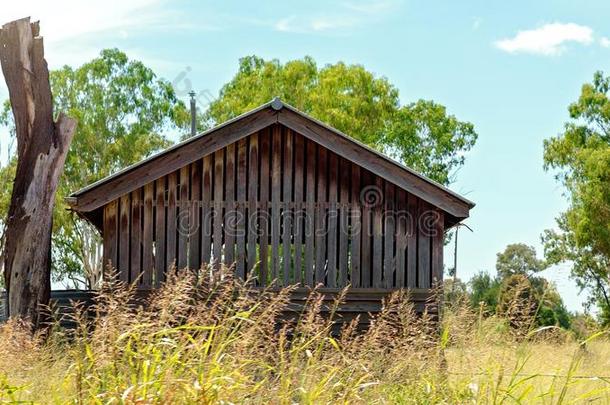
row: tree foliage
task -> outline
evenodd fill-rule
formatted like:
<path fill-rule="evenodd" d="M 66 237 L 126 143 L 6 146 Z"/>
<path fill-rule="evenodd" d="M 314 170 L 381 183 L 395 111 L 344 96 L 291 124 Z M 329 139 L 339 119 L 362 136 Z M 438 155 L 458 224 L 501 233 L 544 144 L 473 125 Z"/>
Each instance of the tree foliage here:
<path fill-rule="evenodd" d="M 582 288 L 586 288 L 593 292 L 591 299 L 601 306 L 602 314 L 610 314 L 610 101 L 608 94 L 610 87 L 610 77 L 606 77 L 600 72 L 596 72 L 592 82 L 583 85 L 579 99 L 568 107 L 570 120 L 565 124 L 563 132 L 544 141 L 544 169 L 555 171 L 557 179 L 565 188 L 570 205 L 557 219 L 557 229 L 544 231 L 543 238 L 546 258 L 550 264 L 566 262 L 572 264 L 572 274 Z M 610 318 L 605 318 L 606 323 L 610 322 Z"/>
<path fill-rule="evenodd" d="M 268 61 L 255 56 L 241 58 L 238 71 L 234 78 L 221 89 L 218 99 L 212 103 L 204 118 L 208 125 L 217 124 L 245 112 L 278 96 L 284 101 L 368 145 L 395 157 L 403 163 L 441 183 L 448 184 L 457 168 L 464 163 L 465 153 L 475 145 L 477 135 L 471 123 L 461 121 L 449 114 L 443 106 L 430 101 L 421 100 L 400 107 L 398 90 L 384 77 L 377 77 L 360 65 L 347 65 L 341 62 L 320 68 L 310 56 L 282 64 L 277 60 Z"/>
<path fill-rule="evenodd" d="M 412 168 L 443 184 L 448 184 L 453 181 L 456 171 L 465 161 L 465 152 L 471 149 L 475 144 L 477 136 L 472 123 L 459 121 L 455 116 L 447 114 L 445 107 L 432 101 L 424 100 L 419 101 L 400 107 L 391 120 L 387 133 L 383 140 L 386 151 L 397 159 Z"/>
<path fill-rule="evenodd" d="M 476 308 L 482 305 L 484 305 L 485 310 L 494 314 L 498 304 L 498 300 L 501 283 L 497 277 L 494 277 L 487 272 L 479 272 L 469 281 L 470 295 L 470 301 L 473 308 Z"/>
<path fill-rule="evenodd" d="M 153 71 L 140 62 L 131 60 L 122 52 L 115 48 L 101 51 L 100 56 L 76 69 L 66 66 L 50 73 L 50 80 L 56 110 L 64 112 L 78 120 L 78 127 L 67 158 L 58 191 L 54 216 L 53 253 L 54 275 L 56 279 L 72 279 L 90 286 L 99 277 L 101 248 L 97 231 L 83 221 L 77 221 L 74 215 L 68 211 L 63 199 L 72 192 L 168 146 L 170 142 L 164 134 L 168 131 L 185 126 L 188 121 L 188 112 L 182 102 L 178 100 L 170 83 L 165 80 L 157 78 Z M 0 176 L 10 176 L 11 164 L 0 171 Z M 4 113 L 3 125 L 11 126 L 10 114 Z M 4 203 L 4 194 L 11 190 L 1 190 L 0 203 Z M 2 205 L 1 209 L 5 214 L 6 208 Z"/>
<path fill-rule="evenodd" d="M 499 276 L 504 279 L 510 276 L 519 274 L 522 275 L 530 276 L 545 269 L 547 264 L 542 260 L 537 258 L 535 248 L 522 243 L 517 243 L 515 244 L 509 244 L 504 251 L 497 254 L 496 269 Z"/>
<path fill-rule="evenodd" d="M 520 273 L 515 273 L 509 275 L 502 280 L 498 298 L 497 312 L 517 323 L 522 322 L 528 322 L 532 326 L 558 326 L 568 329 L 570 325 L 570 315 L 555 287 L 544 278 Z"/>
<path fill-rule="evenodd" d="M 498 253 L 496 263 L 497 275 L 494 276 L 487 272 L 481 272 L 475 275 L 469 282 L 470 301 L 473 308 L 479 308 L 482 304 L 487 313 L 500 314 L 513 322 L 513 326 L 517 328 L 554 325 L 569 329 L 571 322 L 571 317 L 554 285 L 538 275 L 546 266 L 545 262 L 537 258 L 534 247 L 519 243 L 508 245 L 504 251 Z"/>

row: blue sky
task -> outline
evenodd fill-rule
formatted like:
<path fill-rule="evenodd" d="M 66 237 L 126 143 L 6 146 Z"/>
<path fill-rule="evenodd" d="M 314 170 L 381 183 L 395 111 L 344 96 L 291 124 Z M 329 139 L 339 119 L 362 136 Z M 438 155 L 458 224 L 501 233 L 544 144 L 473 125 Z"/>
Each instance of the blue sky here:
<path fill-rule="evenodd" d="M 607 23 L 610 12 L 610 1 L 522 1 L 502 2 L 478 1 L 447 1 L 425 2 L 390 0 L 347 0 L 334 3 L 318 1 L 300 2 L 211 2 L 147 0 L 65 1 L 21 1 L 2 5 L 1 22 L 28 15 L 41 20 L 41 32 L 45 36 L 46 54 L 51 68 L 65 64 L 77 65 L 95 56 L 102 48 L 117 47 L 152 67 L 160 76 L 174 82 L 183 99 L 191 88 L 198 92 L 200 103 L 217 94 L 221 86 L 235 74 L 239 57 L 254 54 L 283 61 L 310 55 L 321 65 L 341 61 L 361 64 L 378 75 L 387 77 L 399 90 L 403 104 L 422 98 L 445 104 L 452 115 L 474 123 L 480 138 L 451 188 L 478 203 L 467 222 L 475 232 L 461 232 L 458 271 L 464 280 L 481 270 L 494 271 L 495 255 L 509 243 L 524 242 L 536 246 L 541 254 L 539 236 L 544 229 L 554 226 L 554 218 L 566 205 L 561 188 L 542 167 L 542 140 L 559 133 L 567 117 L 567 105 L 578 97 L 581 85 L 590 80 L 596 70 L 610 71 L 610 29 Z M 554 280 L 571 310 L 578 310 L 582 299 L 573 281 L 568 279 L 569 266 L 546 270 L 545 275 Z M 0 157 L 6 156 L 7 133 L 0 133 Z M 8 97 L 2 80 L 0 98 Z M 453 261 L 448 249 L 445 262 Z"/>

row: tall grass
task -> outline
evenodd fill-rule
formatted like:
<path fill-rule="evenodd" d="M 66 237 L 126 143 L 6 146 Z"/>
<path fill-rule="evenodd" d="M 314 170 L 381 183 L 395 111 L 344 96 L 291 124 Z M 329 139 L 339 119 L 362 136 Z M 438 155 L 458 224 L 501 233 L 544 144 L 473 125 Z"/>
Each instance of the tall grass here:
<path fill-rule="evenodd" d="M 357 333 L 355 321 L 342 327 L 340 335 L 334 334 L 332 318 L 321 317 L 322 298 L 315 291 L 310 295 L 305 310 L 290 324 L 278 325 L 278 318 L 288 303 L 290 287 L 278 292 L 254 293 L 240 281 L 228 279 L 206 284 L 197 283 L 192 272 L 174 277 L 144 303 L 139 301 L 132 287 L 115 283 L 105 285 L 98 298 L 94 317 L 88 317 L 83 308 L 76 308 L 76 330 L 68 331 L 55 327 L 43 337 L 29 335 L 26 328 L 13 321 L 0 327 L 0 399 L 4 401 L 28 401 L 40 403 L 387 403 L 579 403 L 591 401 L 610 402 L 610 381 L 604 377 L 610 374 L 610 345 L 604 332 L 594 335 L 586 342 L 578 342 L 567 333 L 553 328 L 515 332 L 509 319 L 482 316 L 459 304 L 445 309 L 440 325 L 429 317 L 416 315 L 404 292 L 398 292 L 390 297 L 366 333 Z"/>

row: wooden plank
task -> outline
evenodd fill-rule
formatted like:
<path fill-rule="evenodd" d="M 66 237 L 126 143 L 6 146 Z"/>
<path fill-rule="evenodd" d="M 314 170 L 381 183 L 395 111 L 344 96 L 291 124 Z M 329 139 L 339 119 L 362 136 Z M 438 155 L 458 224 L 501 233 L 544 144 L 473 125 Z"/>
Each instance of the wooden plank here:
<path fill-rule="evenodd" d="M 305 212 L 303 208 L 304 186 L 304 165 L 305 147 L 304 138 L 298 134 L 294 134 L 294 173 L 294 199 L 295 203 L 294 220 L 294 283 L 303 283 L 303 240 Z"/>
<path fill-rule="evenodd" d="M 385 288 L 392 288 L 394 285 L 394 270 L 395 266 L 394 245 L 395 228 L 394 201 L 394 185 L 389 182 L 385 183 L 384 203 L 385 209 L 383 214 L 384 222 L 383 238 L 384 246 L 383 277 L 383 283 Z"/>
<path fill-rule="evenodd" d="M 332 288 L 337 287 L 337 233 L 338 213 L 337 209 L 338 195 L 338 159 L 337 155 L 333 153 L 329 153 L 328 167 L 328 203 L 329 201 L 328 218 L 327 247 L 327 275 L 326 286 Z"/>
<path fill-rule="evenodd" d="M 293 132 L 285 128 L 283 148 L 283 167 L 282 174 L 283 180 L 282 201 L 283 205 L 282 216 L 282 245 L 283 261 L 282 265 L 283 285 L 286 286 L 291 284 L 296 280 L 290 273 L 294 273 L 292 262 L 292 235 L 294 231 L 292 226 L 293 210 L 290 204 L 292 201 L 292 184 L 293 176 L 292 172 L 293 156 Z"/>
<path fill-rule="evenodd" d="M 318 146 L 317 185 L 317 193 L 316 200 L 317 204 L 316 219 L 316 227 L 315 231 L 316 235 L 315 241 L 316 245 L 315 270 L 315 284 L 321 283 L 325 285 L 326 268 L 326 215 L 327 193 L 327 149 Z"/>
<path fill-rule="evenodd" d="M 371 213 L 371 208 L 366 201 L 366 196 L 362 195 L 370 191 L 371 183 L 371 177 L 370 172 L 363 170 L 361 173 L 362 182 L 357 201 L 361 206 L 362 211 L 361 222 L 361 287 L 372 287 L 371 270 L 371 254 L 372 236 Z"/>
<path fill-rule="evenodd" d="M 141 228 L 142 224 L 141 220 L 142 202 L 142 196 L 141 198 L 142 189 L 137 189 L 131 193 L 131 216 L 130 239 L 130 280 L 132 283 L 137 280 L 138 285 L 142 284 L 141 272 L 142 268 L 141 257 L 142 252 L 141 245 Z"/>
<path fill-rule="evenodd" d="M 223 231 L 223 209 L 222 205 L 224 188 L 224 150 L 217 150 L 214 155 L 214 194 L 213 207 L 214 211 L 213 224 L 213 257 L 212 261 L 216 270 L 220 268 L 222 261 Z"/>
<path fill-rule="evenodd" d="M 118 228 L 118 200 L 113 200 L 104 207 L 103 230 L 103 259 L 102 261 L 104 274 L 108 274 L 108 271 L 115 272 L 118 265 L 118 245 L 119 241 Z"/>
<path fill-rule="evenodd" d="M 214 211 L 211 205 L 212 197 L 212 178 L 214 163 L 214 154 L 209 154 L 203 157 L 202 180 L 202 214 L 201 259 L 202 263 L 209 265 L 212 259 L 211 253 L 212 245 L 212 223 Z"/>
<path fill-rule="evenodd" d="M 351 192 L 350 225 L 350 282 L 351 286 L 356 288 L 361 286 L 361 259 L 362 215 L 360 200 L 360 170 L 359 166 L 350 163 L 351 169 Z"/>
<path fill-rule="evenodd" d="M 190 232 L 189 203 L 190 173 L 190 166 L 185 166 L 179 170 L 179 189 L 178 193 L 179 197 L 179 208 L 177 225 L 178 227 L 178 246 L 177 257 L 178 269 L 181 270 L 188 266 L 188 240 Z"/>
<path fill-rule="evenodd" d="M 280 225 L 281 217 L 280 213 L 281 183 L 282 170 L 281 163 L 281 126 L 275 125 L 272 130 L 272 170 L 271 174 L 272 178 L 271 195 L 271 242 L 272 246 L 271 261 L 271 276 L 274 281 L 280 283 L 283 281 L 279 279 L 280 259 L 280 252 L 279 248 L 280 242 Z"/>
<path fill-rule="evenodd" d="M 417 242 L 417 251 L 418 263 L 417 267 L 418 271 L 418 288 L 431 288 L 431 240 L 427 226 L 428 221 L 427 217 L 429 214 L 428 210 L 429 208 L 426 202 L 422 200 L 419 200 L 418 208 L 417 227 L 418 231 Z"/>
<path fill-rule="evenodd" d="M 156 181 L 155 218 L 155 270 L 154 285 L 159 287 L 162 282 L 165 281 L 166 259 L 166 217 L 167 213 L 165 196 L 166 190 L 166 177 L 162 177 Z"/>
<path fill-rule="evenodd" d="M 248 184 L 248 200 L 249 204 L 248 211 L 248 223 L 247 260 L 247 277 L 251 277 L 251 273 L 257 262 L 257 255 L 258 225 L 258 210 L 257 206 L 258 198 L 258 188 L 259 180 L 258 176 L 259 162 L 258 133 L 249 136 L 249 147 Z"/>
<path fill-rule="evenodd" d="M 348 284 L 349 249 L 349 218 L 348 216 L 349 212 L 350 178 L 350 162 L 344 159 L 341 159 L 339 164 L 340 169 L 339 172 L 340 176 L 339 187 L 340 200 L 339 219 L 339 257 L 338 259 L 339 263 L 338 286 L 343 287 Z"/>
<path fill-rule="evenodd" d="M 341 293 L 340 289 L 321 288 L 317 291 L 321 294 L 320 314 L 323 316 L 328 315 L 330 311 L 335 311 L 337 317 L 334 319 L 337 327 L 334 331 L 338 331 L 338 326 L 359 317 L 361 321 L 359 325 L 366 328 L 371 323 L 367 312 L 374 314 L 380 312 L 383 307 L 383 300 L 393 291 L 388 289 L 350 289 L 344 298 L 343 302 L 335 309 L 334 302 Z M 94 304 L 95 292 L 91 291 L 79 291 L 70 290 L 66 291 L 51 291 L 51 302 L 58 309 L 59 315 L 64 315 L 63 319 L 74 311 L 70 302 L 80 302 L 86 309 Z M 303 309 L 310 295 L 310 289 L 304 288 L 299 288 L 290 292 L 289 303 L 283 311 L 277 314 L 279 320 L 291 319 L 296 320 Z M 431 307 L 425 304 L 435 298 L 429 289 L 422 290 L 417 289 L 410 292 L 410 298 L 414 305 L 415 312 L 422 313 L 425 308 L 430 316 L 437 314 L 438 306 Z M 137 299 L 142 299 L 149 296 L 151 290 L 138 290 Z M 262 288 L 252 288 L 247 292 L 253 296 L 262 292 Z M 75 327 L 74 323 L 62 322 L 61 326 L 66 328 Z M 268 293 L 277 293 L 277 289 L 264 289 Z"/>
<path fill-rule="evenodd" d="M 369 287 L 367 288 L 350 288 L 348 295 L 348 301 L 368 301 L 372 299 L 381 299 L 394 292 L 396 289 L 376 288 Z M 323 300 L 329 301 L 334 301 L 336 297 L 343 289 L 341 288 L 333 288 L 321 287 L 316 290 L 323 295 Z M 289 296 L 293 299 L 299 299 L 303 301 L 307 300 L 311 293 L 311 287 L 300 287 L 293 290 Z M 410 291 L 412 300 L 415 301 L 425 301 L 431 297 L 431 293 L 429 289 L 420 289 L 416 288 Z M 265 288 L 253 287 L 248 290 L 254 293 L 263 291 L 276 292 L 282 291 L 282 287 L 272 288 Z"/>
<path fill-rule="evenodd" d="M 246 256 L 246 217 L 247 213 L 246 208 L 247 176 L 247 165 L 248 141 L 246 137 L 238 141 L 237 152 L 237 181 L 236 185 L 237 191 L 237 200 L 238 204 L 236 209 L 237 219 L 236 248 L 236 275 L 245 280 Z"/>
<path fill-rule="evenodd" d="M 373 287 L 383 287 L 382 274 L 383 276 L 383 247 L 382 230 L 383 220 L 382 215 L 384 195 L 384 180 L 378 176 L 375 176 L 375 191 L 380 196 L 379 200 L 375 202 L 372 208 L 373 214 L 373 261 L 372 265 L 373 279 Z"/>
<path fill-rule="evenodd" d="M 231 144 L 226 147 L 225 185 L 225 195 L 224 199 L 226 203 L 225 205 L 224 218 L 224 263 L 229 267 L 233 267 L 235 263 L 235 244 L 236 226 L 235 219 L 236 219 L 234 206 L 235 196 L 235 144 Z"/>
<path fill-rule="evenodd" d="M 188 250 L 189 254 L 188 259 L 188 267 L 193 270 L 198 271 L 201 267 L 201 233 L 202 229 L 201 224 L 201 205 L 200 207 L 202 180 L 201 176 L 202 172 L 202 160 L 198 160 L 190 165 L 190 199 L 188 204 L 189 212 L 189 221 Z"/>
<path fill-rule="evenodd" d="M 263 286 L 267 286 L 269 281 L 269 277 L 268 273 L 269 267 L 268 249 L 269 241 L 269 207 L 270 157 L 270 132 L 268 129 L 259 133 L 260 155 L 259 154 L 260 164 L 260 196 L 259 225 L 260 229 L 259 256 L 259 283 Z"/>
<path fill-rule="evenodd" d="M 418 207 L 418 198 L 412 194 L 409 193 L 407 197 L 407 207 L 409 219 L 407 224 L 408 228 L 407 233 L 407 267 L 406 276 L 407 288 L 417 288 L 417 237 Z"/>
<path fill-rule="evenodd" d="M 306 141 L 307 147 L 306 162 L 307 166 L 306 175 L 306 213 L 304 221 L 305 229 L 305 254 L 304 267 L 305 285 L 311 286 L 315 286 L 314 275 L 315 221 L 315 215 L 316 211 L 314 206 L 315 204 L 316 174 L 316 144 L 310 141 Z"/>
<path fill-rule="evenodd" d="M 167 177 L 167 223 L 166 230 L 167 234 L 166 241 L 167 239 L 166 252 L 166 273 L 172 269 L 175 270 L 176 266 L 177 242 L 177 186 L 178 180 L 177 178 L 178 172 L 172 172 Z"/>
<path fill-rule="evenodd" d="M 444 216 L 442 211 L 437 209 L 436 212 L 436 219 L 434 223 L 434 231 L 432 235 L 432 264 L 431 262 L 432 270 L 432 286 L 435 287 L 443 283 L 443 259 L 444 237 Z"/>
<path fill-rule="evenodd" d="M 202 135 L 192 138 L 188 141 L 177 145 L 160 154 L 148 159 L 113 176 L 78 194 L 74 208 L 85 212 L 91 211 L 104 205 L 108 202 L 141 186 L 177 170 L 195 161 L 208 154 L 213 153 L 242 138 L 269 126 L 277 121 L 277 111 L 270 108 L 266 108 L 236 120 L 230 121 Z"/>
<path fill-rule="evenodd" d="M 130 216 L 131 209 L 130 194 L 125 195 L 120 197 L 119 204 L 120 213 L 119 232 L 119 256 L 118 263 L 119 279 L 126 283 L 130 283 L 130 230 L 131 214 Z"/>
<path fill-rule="evenodd" d="M 151 288 L 152 286 L 154 266 L 153 243 L 153 222 L 154 224 L 153 207 L 154 181 L 143 186 L 143 190 L 144 196 L 143 211 L 142 246 L 142 271 L 143 275 L 142 280 L 142 288 Z"/>
<path fill-rule="evenodd" d="M 407 199 L 406 192 L 398 187 L 396 190 L 396 267 L 396 280 L 395 287 L 400 288 L 405 287 L 406 277 L 406 257 L 407 235 L 409 217 L 407 209 Z"/>
<path fill-rule="evenodd" d="M 341 135 L 329 128 L 288 109 L 284 108 L 278 116 L 278 122 L 303 135 L 331 151 L 357 164 L 375 174 L 390 181 L 396 185 L 442 209 L 458 218 L 467 218 L 471 204 L 442 187 L 437 185 L 408 169 L 345 136 Z"/>

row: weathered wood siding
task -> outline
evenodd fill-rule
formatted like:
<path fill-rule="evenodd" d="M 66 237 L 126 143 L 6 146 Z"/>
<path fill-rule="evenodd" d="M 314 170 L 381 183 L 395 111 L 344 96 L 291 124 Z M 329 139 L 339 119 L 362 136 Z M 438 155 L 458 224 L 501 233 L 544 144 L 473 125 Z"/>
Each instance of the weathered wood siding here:
<path fill-rule="evenodd" d="M 113 201 L 104 206 L 104 261 L 117 268 L 122 281 L 137 282 L 142 289 L 158 286 L 172 266 L 196 268 L 208 262 L 216 269 L 220 263 L 232 266 L 239 277 L 252 278 L 258 286 L 299 284 L 305 286 L 323 285 L 330 288 L 344 287 L 390 289 L 405 287 L 427 289 L 442 278 L 443 212 L 391 183 L 282 125 L 275 124 L 225 147 Z"/>
<path fill-rule="evenodd" d="M 322 288 L 317 290 L 321 295 L 322 300 L 319 314 L 324 317 L 333 316 L 333 332 L 339 332 L 344 323 L 348 323 L 358 316 L 358 330 L 365 330 L 370 324 L 371 318 L 376 316 L 383 310 L 383 299 L 387 297 L 389 293 L 386 289 L 351 289 L 340 306 L 335 307 L 336 298 L 340 295 L 340 290 L 335 288 Z M 53 290 L 50 296 L 51 319 L 59 321 L 59 325 L 66 328 L 75 328 L 74 315 L 75 304 L 88 310 L 88 316 L 93 317 L 96 310 L 94 306 L 98 292 L 90 290 Z M 307 302 L 310 297 L 311 289 L 307 288 L 298 288 L 289 293 L 290 300 L 287 306 L 282 309 L 277 318 L 279 322 L 297 320 L 307 306 Z M 409 293 L 409 298 L 416 312 L 421 313 L 425 312 L 434 317 L 438 315 L 438 302 L 430 290 L 412 289 Z M 138 306 L 145 302 L 150 296 L 151 290 L 141 290 L 136 291 L 130 305 Z M 6 292 L 0 290 L 0 322 L 6 321 L 4 309 L 6 302 Z M 267 293 L 274 289 L 265 289 Z"/>

